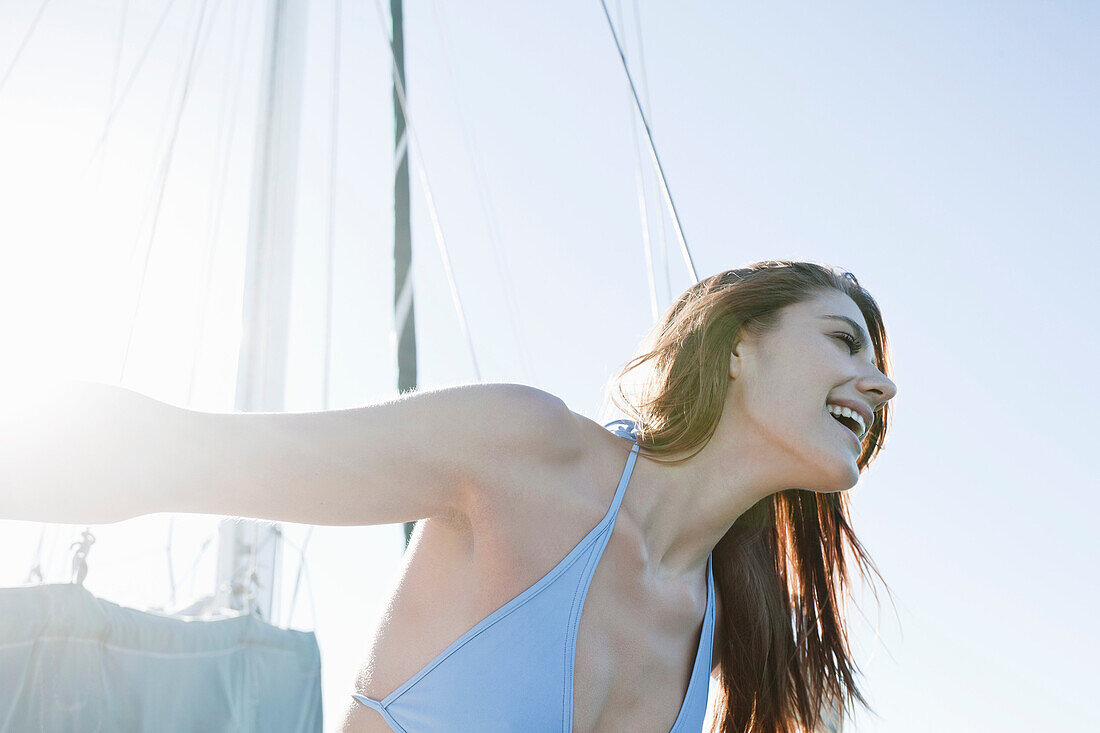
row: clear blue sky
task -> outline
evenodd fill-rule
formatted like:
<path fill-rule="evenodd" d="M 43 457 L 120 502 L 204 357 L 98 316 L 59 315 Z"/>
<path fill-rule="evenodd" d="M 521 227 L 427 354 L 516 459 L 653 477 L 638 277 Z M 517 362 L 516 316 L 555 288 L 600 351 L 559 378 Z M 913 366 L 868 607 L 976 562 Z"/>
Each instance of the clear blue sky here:
<path fill-rule="evenodd" d="M 640 23 L 654 132 L 700 276 L 765 258 L 813 259 L 850 269 L 879 300 L 889 330 L 899 392 L 888 446 L 855 491 L 855 527 L 892 589 L 897 611 L 885 602 L 877 641 L 873 601 L 852 622 L 866 690 L 880 717 L 858 716 L 855 730 L 901 732 L 1094 730 L 1100 719 L 1091 703 L 1100 638 L 1095 622 L 1098 486 L 1090 460 L 1095 441 L 1100 148 L 1097 144 L 1100 12 L 1093 3 L 988 2 L 642 3 Z M 560 395 L 575 410 L 596 418 L 604 380 L 630 356 L 652 321 L 642 247 L 627 89 L 598 2 L 440 4 L 431 0 L 406 7 L 406 55 L 412 113 L 484 380 L 526 382 Z M 59 371 L 115 382 L 131 316 L 150 199 L 182 85 L 175 84 L 201 2 L 179 0 L 111 128 L 105 157 L 80 178 L 107 113 L 121 3 L 57 2 L 51 3 L 0 95 L 0 318 L 17 361 L 45 360 Z M 167 401 L 185 404 L 191 358 L 199 353 L 198 408 L 231 408 L 262 11 L 242 3 L 209 0 L 209 30 L 179 130 L 125 384 Z M 344 3 L 337 235 L 334 408 L 393 396 L 390 151 L 392 130 L 387 59 L 373 1 Z M 310 7 L 288 410 L 320 407 L 322 265 L 328 180 L 332 4 Z M 325 657 L 326 729 L 342 708 L 372 620 L 399 561 L 400 528 L 388 527 L 318 531 L 310 551 L 317 633 Z M 475 380 L 451 302 L 419 183 L 414 184 L 414 275 L 422 387 Z M 167 603 L 163 514 L 99 529 L 88 586 L 107 598 L 140 606 Z M 205 336 L 194 336 L 213 194 L 226 149 L 231 151 Z M 21 583 L 37 543 L 38 527 L 4 523 L 0 584 Z M 0 8 L 0 75 L 6 71 L 39 3 L 23 0 Z M 168 0 L 131 11 L 121 61 L 120 88 Z M 186 578 L 212 520 L 189 516 L 176 531 L 176 573 Z M 670 233 L 668 267 L 657 264 L 659 306 L 691 284 Z M 519 328 L 511 323 L 489 233 L 498 232 Z M 58 527 L 52 581 L 65 580 L 66 547 L 78 530 Z M 624 3 L 625 36 L 639 73 L 633 3 Z M 484 216 L 470 161 L 483 169 L 491 217 Z M 308 608 L 300 605 L 294 625 L 313 629 Z"/>

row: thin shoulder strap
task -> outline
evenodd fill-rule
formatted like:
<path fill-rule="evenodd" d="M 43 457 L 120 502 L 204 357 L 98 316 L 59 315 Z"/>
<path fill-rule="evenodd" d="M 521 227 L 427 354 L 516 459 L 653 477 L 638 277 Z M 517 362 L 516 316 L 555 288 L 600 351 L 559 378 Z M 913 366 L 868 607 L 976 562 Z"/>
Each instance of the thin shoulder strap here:
<path fill-rule="evenodd" d="M 629 455 L 618 485 L 611 505 L 603 521 L 607 521 L 610 517 L 612 524 L 625 494 L 625 490 L 629 482 L 638 456 L 639 446 L 637 438 L 635 438 Z"/>
<path fill-rule="evenodd" d="M 619 437 L 632 441 L 631 450 L 617 487 L 610 507 L 601 521 L 601 525 L 613 524 L 633 471 L 640 448 L 639 440 L 638 427 L 636 423 L 627 419 L 618 419 L 603 426 Z"/>

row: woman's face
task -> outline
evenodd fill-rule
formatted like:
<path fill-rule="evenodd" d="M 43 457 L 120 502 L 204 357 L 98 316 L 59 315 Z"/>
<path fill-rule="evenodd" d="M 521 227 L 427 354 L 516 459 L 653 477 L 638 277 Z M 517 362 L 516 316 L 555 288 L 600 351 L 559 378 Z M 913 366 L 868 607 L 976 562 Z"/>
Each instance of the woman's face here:
<path fill-rule="evenodd" d="M 832 291 L 783 310 L 779 327 L 757 340 L 748 335 L 732 349 L 730 367 L 731 380 L 726 407 L 733 419 L 728 425 L 740 439 L 749 440 L 758 450 L 758 456 L 774 466 L 782 486 L 822 491 L 849 490 L 859 479 L 858 458 L 862 450 L 861 439 L 829 413 L 826 404 L 844 400 L 860 406 L 867 415 L 896 395 L 896 385 L 877 369 L 865 319 L 854 301 L 842 292 Z M 872 424 L 867 420 L 863 438 Z"/>

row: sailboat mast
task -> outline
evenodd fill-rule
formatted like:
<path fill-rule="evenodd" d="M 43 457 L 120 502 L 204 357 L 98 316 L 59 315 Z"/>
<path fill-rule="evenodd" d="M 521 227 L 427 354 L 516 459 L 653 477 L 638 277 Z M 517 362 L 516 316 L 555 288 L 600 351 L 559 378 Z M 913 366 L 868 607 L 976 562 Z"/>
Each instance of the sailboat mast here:
<path fill-rule="evenodd" d="M 403 84 L 407 100 L 408 84 L 405 73 L 403 47 L 403 15 L 402 0 L 391 0 L 391 39 L 395 71 L 393 90 L 393 102 L 395 129 L 394 202 L 394 255 L 395 275 L 394 296 L 398 390 L 400 394 L 417 389 L 417 367 L 411 262 L 410 192 L 406 124 L 399 97 L 398 85 Z M 405 546 L 407 547 L 414 526 L 414 522 L 406 522 L 404 526 Z"/>
<path fill-rule="evenodd" d="M 237 412 L 280 412 L 284 409 L 291 287 L 291 274 L 297 182 L 297 166 L 307 21 L 307 0 L 269 0 L 263 74 L 259 102 L 246 259 L 242 323 L 235 402 Z M 256 613 L 274 624 L 277 605 L 282 543 L 280 525 L 242 520 L 224 520 L 219 528 L 216 606 Z"/>

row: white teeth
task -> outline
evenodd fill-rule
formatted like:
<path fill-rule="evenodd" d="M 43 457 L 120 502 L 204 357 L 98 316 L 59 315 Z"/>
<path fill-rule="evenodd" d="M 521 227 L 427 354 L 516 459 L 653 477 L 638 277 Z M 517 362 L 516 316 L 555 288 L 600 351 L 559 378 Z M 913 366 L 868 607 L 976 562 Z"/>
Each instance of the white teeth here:
<path fill-rule="evenodd" d="M 836 415 L 848 417 L 856 421 L 860 427 L 859 437 L 862 438 L 867 431 L 867 427 L 862 416 L 858 413 L 846 407 L 842 407 L 837 405 L 828 404 L 827 408 L 829 412 Z"/>

